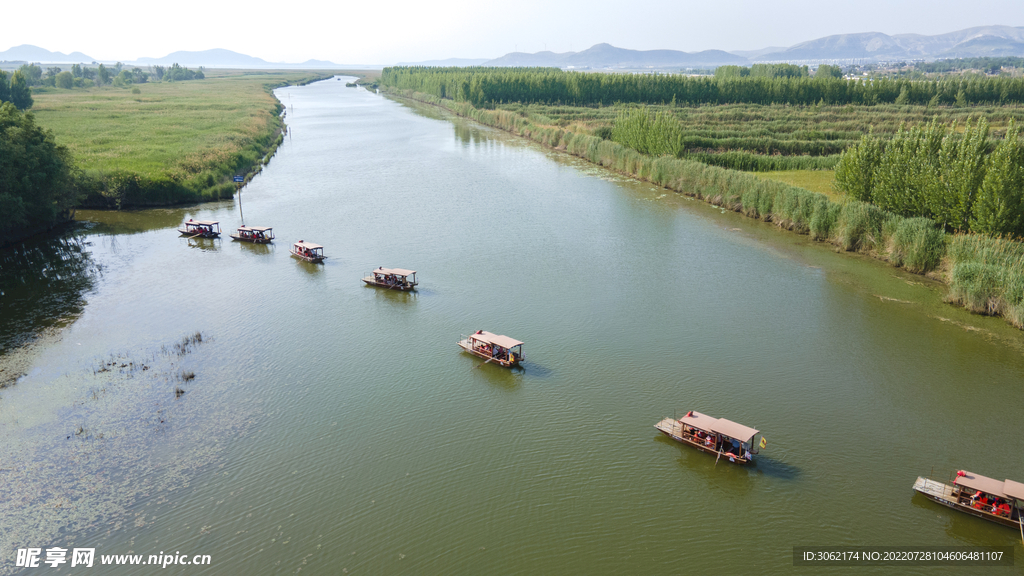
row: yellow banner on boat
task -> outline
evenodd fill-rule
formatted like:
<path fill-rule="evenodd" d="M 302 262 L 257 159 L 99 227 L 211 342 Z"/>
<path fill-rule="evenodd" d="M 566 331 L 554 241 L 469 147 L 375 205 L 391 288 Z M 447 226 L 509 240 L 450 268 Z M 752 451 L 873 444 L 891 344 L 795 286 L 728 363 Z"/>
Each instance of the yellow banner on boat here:
<path fill-rule="evenodd" d="M 762 437 L 759 445 L 762 449 L 766 447 L 767 443 L 765 438 L 763 437 Z"/>

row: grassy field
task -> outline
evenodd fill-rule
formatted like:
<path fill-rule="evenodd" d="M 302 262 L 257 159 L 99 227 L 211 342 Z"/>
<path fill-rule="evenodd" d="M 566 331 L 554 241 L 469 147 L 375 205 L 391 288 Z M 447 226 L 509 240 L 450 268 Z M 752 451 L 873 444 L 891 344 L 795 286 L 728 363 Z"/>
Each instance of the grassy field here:
<path fill-rule="evenodd" d="M 757 173 L 758 176 L 767 179 L 782 182 L 825 195 L 834 201 L 838 201 L 845 195 L 833 189 L 834 172 L 830 170 L 788 170 L 786 171 L 764 172 Z"/>
<path fill-rule="evenodd" d="M 237 72 L 233 75 L 214 75 L 204 80 L 136 85 L 139 94 L 128 88 L 107 87 L 69 90 L 55 89 L 35 90 L 33 111 L 40 125 L 53 131 L 58 142 L 68 147 L 87 177 L 89 192 L 88 204 L 120 206 L 188 202 L 230 196 L 232 175 L 257 169 L 266 154 L 273 149 L 283 124 L 279 114 L 283 108 L 270 92 L 271 87 L 307 81 L 321 73 L 306 71 Z"/>

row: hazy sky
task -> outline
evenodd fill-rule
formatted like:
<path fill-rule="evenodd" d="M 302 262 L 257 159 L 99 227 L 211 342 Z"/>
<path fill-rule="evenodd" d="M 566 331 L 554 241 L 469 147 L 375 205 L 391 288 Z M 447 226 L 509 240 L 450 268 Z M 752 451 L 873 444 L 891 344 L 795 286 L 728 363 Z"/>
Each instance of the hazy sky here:
<path fill-rule="evenodd" d="M 936 34 L 982 25 L 1024 26 L 1024 8 L 1020 0 L 862 0 L 846 3 L 816 0 L 586 0 L 517 0 L 500 3 L 463 0 L 414 0 L 310 2 L 306 0 L 229 2 L 214 0 L 180 0 L 165 3 L 110 0 L 91 2 L 60 0 L 37 2 L 11 2 L 4 8 L 5 24 L 0 32 L 0 51 L 25 43 L 66 53 L 78 50 L 100 60 L 132 60 L 144 56 L 159 57 L 177 50 L 229 49 L 273 62 L 300 62 L 312 58 L 344 64 L 382 64 L 454 57 L 491 59 L 513 51 L 579 51 L 601 42 L 632 49 L 672 49 L 693 52 L 707 49 L 744 50 L 790 45 L 832 34 L 867 32 Z"/>

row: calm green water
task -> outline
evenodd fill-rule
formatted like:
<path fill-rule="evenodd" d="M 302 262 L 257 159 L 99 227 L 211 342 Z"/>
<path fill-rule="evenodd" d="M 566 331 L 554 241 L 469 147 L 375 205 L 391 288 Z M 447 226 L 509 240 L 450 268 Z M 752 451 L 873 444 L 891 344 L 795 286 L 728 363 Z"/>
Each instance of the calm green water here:
<path fill-rule="evenodd" d="M 98 554 L 209 553 L 212 566 L 167 569 L 194 574 L 490 574 L 791 573 L 793 545 L 1015 545 L 1018 568 L 986 568 L 985 574 L 1019 573 L 1024 557 L 1017 532 L 935 506 L 911 492 L 915 477 L 964 468 L 999 478 L 1024 479 L 1024 336 L 998 319 L 974 317 L 942 303 L 943 288 L 861 257 L 837 254 L 797 236 L 611 173 L 472 123 L 328 82 L 278 90 L 293 132 L 272 162 L 241 194 L 246 224 L 273 226 L 279 239 L 272 247 L 180 238 L 174 229 L 186 218 L 218 219 L 226 231 L 240 224 L 238 202 L 126 213 L 82 212 L 80 227 L 66 235 L 61 265 L 41 261 L 48 241 L 26 245 L 4 261 L 2 362 L 21 357 L 27 374 L 0 394 L 0 466 L 9 498 L 0 503 L 2 572 L 13 571 L 14 547 L 95 546 Z M 738 468 L 667 440 L 652 427 L 659 419 L 693 409 L 759 428 L 770 443 L 755 466 Z M 455 346 L 460 335 L 482 328 L 525 341 L 526 369 L 515 372 L 480 363 Z M 359 278 L 377 265 L 419 270 L 420 291 L 408 295 L 364 287 Z M 298 262 L 287 250 L 298 239 L 324 244 L 328 259 L 322 267 Z M 87 280 L 42 282 L 40 270 L 86 271 Z M 20 349 L 27 336 L 52 323 L 68 327 Z M 964 573 L 965 569 L 917 568 L 899 573 Z M 151 574 L 152 565 L 96 571 Z"/>

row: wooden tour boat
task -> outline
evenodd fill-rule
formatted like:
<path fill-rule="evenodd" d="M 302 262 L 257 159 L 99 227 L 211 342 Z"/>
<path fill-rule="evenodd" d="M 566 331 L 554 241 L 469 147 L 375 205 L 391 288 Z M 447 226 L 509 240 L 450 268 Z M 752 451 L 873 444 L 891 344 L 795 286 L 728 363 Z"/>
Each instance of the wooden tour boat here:
<path fill-rule="evenodd" d="M 409 291 L 413 290 L 417 284 L 415 276 L 416 271 L 394 268 L 385 268 L 381 267 L 372 271 L 370 275 L 361 279 L 368 285 L 383 287 L 396 290 Z"/>
<path fill-rule="evenodd" d="M 952 475 L 952 481 L 948 484 L 918 476 L 913 489 L 928 498 L 943 505 L 965 513 L 1010 527 L 1020 528 L 1024 539 L 1024 525 L 1021 520 L 1024 515 L 1024 484 L 1010 480 L 1001 481 L 962 470 Z"/>
<path fill-rule="evenodd" d="M 270 244 L 274 238 L 272 228 L 268 227 L 248 227 L 243 225 L 237 229 L 236 233 L 229 235 L 236 240 L 245 241 L 260 244 Z"/>
<path fill-rule="evenodd" d="M 514 367 L 524 360 L 522 349 L 523 342 L 502 335 L 498 335 L 484 331 L 478 331 L 467 337 L 463 335 L 458 344 L 461 348 L 470 353 L 485 359 L 487 363 L 491 362 L 506 367 Z"/>
<path fill-rule="evenodd" d="M 181 234 L 193 237 L 212 238 L 216 238 L 220 236 L 221 232 L 218 221 L 197 221 L 190 219 L 184 223 L 184 228 L 177 229 Z"/>
<path fill-rule="evenodd" d="M 655 428 L 673 439 L 708 453 L 717 454 L 717 458 L 726 457 L 731 463 L 748 464 L 758 452 L 753 446 L 753 439 L 760 431 L 726 419 L 712 417 L 695 411 L 691 411 L 681 418 L 665 418 L 656 424 Z M 767 444 L 762 435 L 759 448 L 764 448 Z"/>
<path fill-rule="evenodd" d="M 323 255 L 323 246 L 300 240 L 294 244 L 290 251 L 292 255 L 312 263 L 322 263 L 326 256 Z"/>

